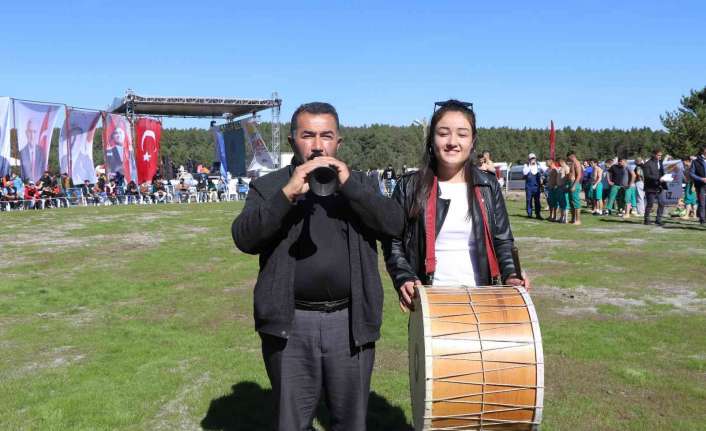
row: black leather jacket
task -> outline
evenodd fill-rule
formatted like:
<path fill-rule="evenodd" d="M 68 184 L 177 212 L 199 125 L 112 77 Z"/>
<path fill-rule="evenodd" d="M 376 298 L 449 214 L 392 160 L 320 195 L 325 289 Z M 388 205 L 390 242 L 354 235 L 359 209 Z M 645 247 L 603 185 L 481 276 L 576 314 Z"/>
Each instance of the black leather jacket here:
<path fill-rule="evenodd" d="M 402 236 L 383 242 L 383 248 L 387 269 L 397 290 L 407 281 L 418 279 L 425 285 L 431 285 L 434 278 L 426 275 L 424 262 L 426 250 L 425 237 L 425 209 L 414 219 L 409 218 L 418 179 L 416 172 L 402 177 L 395 188 L 392 198 L 400 204 L 407 215 L 404 230 Z M 494 174 L 482 171 L 474 167 L 472 177 L 473 183 L 479 186 L 485 203 L 497 258 L 503 282 L 511 275 L 516 273 L 511 252 L 514 241 L 501 188 Z M 478 281 L 480 285 L 491 285 L 491 278 L 484 237 L 482 215 L 474 194 L 472 205 L 472 231 L 477 244 L 478 258 Z M 439 194 L 437 201 L 436 235 L 438 235 L 447 214 L 450 201 Z"/>

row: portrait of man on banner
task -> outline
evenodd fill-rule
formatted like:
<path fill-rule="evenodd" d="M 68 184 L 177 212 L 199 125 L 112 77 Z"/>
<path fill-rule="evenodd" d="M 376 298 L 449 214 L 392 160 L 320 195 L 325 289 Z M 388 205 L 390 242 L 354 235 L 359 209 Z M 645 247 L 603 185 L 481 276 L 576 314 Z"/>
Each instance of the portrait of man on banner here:
<path fill-rule="evenodd" d="M 37 181 L 48 166 L 49 150 L 54 125 L 59 108 L 58 105 L 43 104 L 26 102 L 14 100 L 15 121 L 17 126 L 18 149 L 20 154 L 22 166 L 22 176 L 26 179 Z"/>
<path fill-rule="evenodd" d="M 126 118 L 118 115 L 106 114 L 104 118 L 104 125 L 103 136 L 105 163 L 107 173 L 114 173 L 119 172 L 125 176 L 126 181 L 134 180 L 137 181 L 136 168 L 129 123 Z"/>

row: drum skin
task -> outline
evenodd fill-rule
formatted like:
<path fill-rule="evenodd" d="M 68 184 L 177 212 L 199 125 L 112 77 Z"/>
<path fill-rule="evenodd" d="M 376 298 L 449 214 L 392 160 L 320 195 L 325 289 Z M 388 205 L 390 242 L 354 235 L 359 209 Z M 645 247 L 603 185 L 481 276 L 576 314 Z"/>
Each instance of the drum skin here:
<path fill-rule="evenodd" d="M 528 293 L 522 287 L 419 287 L 415 300 L 415 311 L 411 313 L 409 324 L 409 351 L 410 387 L 415 430 L 537 430 L 542 417 L 544 372 L 541 336 L 535 310 Z"/>

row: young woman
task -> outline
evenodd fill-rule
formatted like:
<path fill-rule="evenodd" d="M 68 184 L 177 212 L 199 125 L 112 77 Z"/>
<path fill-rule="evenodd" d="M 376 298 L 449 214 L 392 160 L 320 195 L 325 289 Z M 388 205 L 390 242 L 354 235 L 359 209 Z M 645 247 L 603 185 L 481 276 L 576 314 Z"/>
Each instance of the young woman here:
<path fill-rule="evenodd" d="M 484 286 L 492 284 L 492 275 L 496 274 L 504 284 L 530 287 L 516 273 L 511 252 L 514 242 L 501 189 L 494 174 L 483 172 L 474 165 L 473 149 L 476 141 L 476 120 L 470 104 L 453 100 L 435 104 L 441 108 L 434 112 L 427 136 L 422 166 L 415 174 L 402 177 L 391 196 L 402 206 L 406 216 L 405 228 L 401 237 L 393 239 L 384 244 L 387 269 L 399 294 L 401 309 L 411 309 L 416 285 L 451 286 Z M 497 258 L 498 268 L 491 264 L 486 243 L 490 244 Z"/>

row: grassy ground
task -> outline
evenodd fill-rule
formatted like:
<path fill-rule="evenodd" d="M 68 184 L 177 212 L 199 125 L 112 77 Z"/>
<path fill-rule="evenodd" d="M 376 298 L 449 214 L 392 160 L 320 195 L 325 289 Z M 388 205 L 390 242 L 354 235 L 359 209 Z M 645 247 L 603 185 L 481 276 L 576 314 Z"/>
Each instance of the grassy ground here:
<path fill-rule="evenodd" d="M 230 223 L 241 207 L 239 203 L 85 208 L 1 214 L 0 245 L 0 430 L 192 430 L 256 430 L 266 428 L 270 417 L 268 381 L 260 359 L 259 340 L 252 328 L 252 287 L 257 274 L 257 258 L 236 251 L 229 236 Z M 706 232 L 689 223 L 670 223 L 664 230 L 611 218 L 585 216 L 584 226 L 557 225 L 523 218 L 519 202 L 510 202 L 512 222 L 526 269 L 534 278 L 533 298 L 539 313 L 546 356 L 546 389 L 544 430 L 702 430 L 706 421 Z M 410 406 L 407 381 L 406 316 L 400 313 L 387 279 L 383 336 L 378 345 L 369 418 L 371 430 L 409 430 Z"/>

